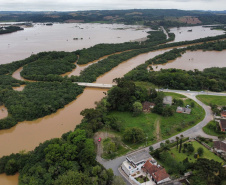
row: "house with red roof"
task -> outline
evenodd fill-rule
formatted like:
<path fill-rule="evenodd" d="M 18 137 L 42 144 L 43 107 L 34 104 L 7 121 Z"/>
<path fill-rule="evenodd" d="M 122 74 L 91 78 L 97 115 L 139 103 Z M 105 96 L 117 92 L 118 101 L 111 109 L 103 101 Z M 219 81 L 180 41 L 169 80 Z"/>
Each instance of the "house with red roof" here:
<path fill-rule="evenodd" d="M 224 111 L 221 111 L 221 116 L 222 118 L 226 118 L 226 110 L 222 110 Z"/>
<path fill-rule="evenodd" d="M 165 168 L 164 168 L 157 164 L 157 163 L 154 159 L 151 159 L 147 160 L 145 164 L 142 167 L 143 172 L 144 172 L 150 175 L 150 176 L 155 183 L 158 184 L 171 180 L 169 175 L 166 171 Z"/>
<path fill-rule="evenodd" d="M 225 132 L 226 130 L 226 119 L 220 119 L 219 121 L 219 125 L 221 129 L 222 132 Z"/>

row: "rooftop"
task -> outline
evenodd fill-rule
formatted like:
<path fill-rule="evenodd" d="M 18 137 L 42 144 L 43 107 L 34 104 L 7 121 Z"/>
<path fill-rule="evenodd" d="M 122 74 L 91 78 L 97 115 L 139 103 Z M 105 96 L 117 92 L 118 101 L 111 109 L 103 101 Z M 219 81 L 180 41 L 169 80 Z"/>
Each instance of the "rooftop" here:
<path fill-rule="evenodd" d="M 140 161 L 145 161 L 149 158 L 151 158 L 151 156 L 147 150 L 143 149 L 143 150 L 138 151 L 131 154 L 127 155 L 127 159 L 132 162 L 136 164 L 137 163 Z"/>
<path fill-rule="evenodd" d="M 226 143 L 225 143 L 221 141 L 216 141 L 212 142 L 214 143 L 214 148 L 218 148 L 216 149 L 221 150 L 226 151 Z"/>
<path fill-rule="evenodd" d="M 220 119 L 220 123 L 222 128 L 226 128 L 226 119 Z"/>

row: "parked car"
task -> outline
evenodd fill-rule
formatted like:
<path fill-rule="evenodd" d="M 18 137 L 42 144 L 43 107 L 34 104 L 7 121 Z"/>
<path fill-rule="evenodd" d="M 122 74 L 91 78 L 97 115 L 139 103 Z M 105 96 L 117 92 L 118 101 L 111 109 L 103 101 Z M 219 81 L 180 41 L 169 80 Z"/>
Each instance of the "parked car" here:
<path fill-rule="evenodd" d="M 101 140 L 101 138 L 99 138 L 98 141 L 99 143 Z"/>

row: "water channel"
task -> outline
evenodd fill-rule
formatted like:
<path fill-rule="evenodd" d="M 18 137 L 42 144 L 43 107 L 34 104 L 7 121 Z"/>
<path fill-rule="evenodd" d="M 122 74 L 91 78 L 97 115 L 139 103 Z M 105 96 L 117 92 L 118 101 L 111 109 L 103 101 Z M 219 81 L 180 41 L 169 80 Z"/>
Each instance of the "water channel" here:
<path fill-rule="evenodd" d="M 40 143 L 52 138 L 59 137 L 64 133 L 74 129 L 76 125 L 80 123 L 82 117 L 80 113 L 83 109 L 95 107 L 95 102 L 98 101 L 105 96 L 106 89 L 102 89 L 86 88 L 82 94 L 77 97 L 78 98 L 53 114 L 33 121 L 26 121 L 19 123 L 14 127 L 10 129 L 0 131 L 0 157 L 6 155 L 24 150 L 28 151 L 34 149 Z M 112 83 L 112 80 L 117 77 L 121 77 L 135 67 L 143 63 L 147 60 L 155 56 L 170 50 L 170 49 L 161 50 L 142 54 L 122 63 L 107 73 L 101 76 L 97 79 L 96 83 Z M 7 53 L 11 56 L 4 55 L 3 58 L 2 63 L 8 63 L 9 61 L 18 60 L 30 55 L 31 50 L 35 53 L 39 53 L 40 45 L 36 37 L 32 38 L 28 40 L 35 45 L 37 44 L 37 50 L 33 48 L 27 52 L 17 55 L 18 49 L 20 52 L 20 47 L 19 43 L 15 43 L 14 49 Z M 123 31 L 128 40 L 122 40 L 122 42 L 128 41 L 131 39 L 144 37 L 147 34 L 140 30 L 134 31 L 137 29 L 129 30 L 132 28 L 129 28 Z M 13 185 L 18 183 L 18 174 L 14 176 L 8 177 L 3 174 L 0 177 L 0 184 Z M 65 41 L 65 38 L 61 40 L 57 40 L 62 43 L 60 50 L 77 50 L 74 44 L 69 46 L 66 44 L 70 41 Z M 47 34 L 53 27 L 45 27 L 42 25 L 36 25 L 35 27 L 27 29 L 33 29 L 34 32 L 37 27 L 36 31 L 42 28 Z M 44 50 L 51 50 L 52 45 L 53 46 L 52 50 L 57 50 L 54 44 L 48 40 L 43 41 L 48 48 L 44 48 Z M 117 41 L 116 35 L 114 35 L 117 30 L 113 24 L 113 29 L 108 29 L 112 31 L 112 40 L 107 42 L 112 42 Z M 57 32 L 57 28 L 55 38 L 61 38 L 62 30 L 62 26 L 65 24 L 57 24 L 56 28 L 61 27 L 61 32 Z M 88 47 L 97 43 L 94 42 L 90 43 L 84 39 L 84 44 L 88 44 L 81 47 Z M 97 25 L 99 32 L 102 26 L 105 31 L 106 25 Z M 90 28 L 95 29 L 95 24 L 88 24 Z M 7 50 L 5 47 L 1 42 L 0 49 Z M 86 30 L 86 24 L 78 25 Z M 22 68 L 14 73 L 19 79 L 18 73 Z M 11 40 L 16 37 L 12 33 L 12 38 L 8 42 L 14 42 Z M 74 28 L 74 24 L 66 25 L 68 27 Z M 135 32 L 128 36 L 127 32 Z M 208 52 L 206 52 L 206 59 L 208 59 Z M 83 70 L 87 66 L 82 66 Z M 27 35 L 31 34 L 29 30 Z M 216 58 L 218 57 L 218 53 L 216 53 Z M 22 46 L 27 44 L 21 43 Z M 27 42 L 26 38 L 23 42 Z M 76 36 L 71 35 L 71 38 Z M 77 72 L 73 74 L 80 74 Z M 18 35 L 19 33 L 13 33 Z M 132 35 L 136 35 L 136 38 Z M 70 42 L 74 42 L 71 39 Z M 64 42 L 65 45 L 62 44 Z"/>

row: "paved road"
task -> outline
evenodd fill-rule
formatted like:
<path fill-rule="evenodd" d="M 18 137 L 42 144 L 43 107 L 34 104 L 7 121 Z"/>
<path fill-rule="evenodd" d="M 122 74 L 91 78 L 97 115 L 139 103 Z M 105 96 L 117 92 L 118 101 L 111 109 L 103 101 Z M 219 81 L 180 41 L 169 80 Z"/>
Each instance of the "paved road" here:
<path fill-rule="evenodd" d="M 204 92 L 191 91 L 173 90 L 165 89 L 164 92 L 173 92 L 177 93 L 182 94 L 192 99 L 198 103 L 198 104 L 204 108 L 206 114 L 204 119 L 195 126 L 181 133 L 170 138 L 168 139 L 171 140 L 176 140 L 176 137 L 179 137 L 182 133 L 184 137 L 188 137 L 193 138 L 199 135 L 210 138 L 215 139 L 217 139 L 218 138 L 214 136 L 210 136 L 206 134 L 202 131 L 202 127 L 204 127 L 209 121 L 213 120 L 213 116 L 211 110 L 211 108 L 200 101 L 196 98 L 196 95 L 201 94 L 209 95 L 226 96 L 226 93 Z M 122 156 L 115 159 L 107 161 L 99 157 L 97 157 L 97 161 L 101 163 L 104 167 L 108 169 L 111 168 L 114 172 L 115 175 L 119 176 L 120 174 L 118 170 L 119 166 L 123 163 L 122 162 L 126 160 L 126 156 Z M 156 149 L 160 147 L 160 143 L 166 141 L 164 140 L 162 141 L 152 145 L 154 149 Z M 149 150 L 149 146 L 144 149 Z"/>

